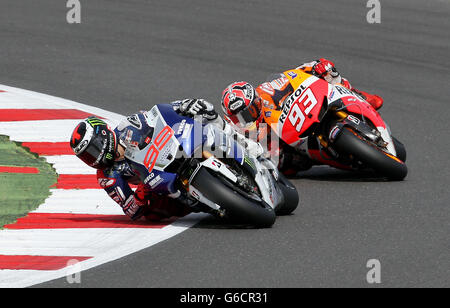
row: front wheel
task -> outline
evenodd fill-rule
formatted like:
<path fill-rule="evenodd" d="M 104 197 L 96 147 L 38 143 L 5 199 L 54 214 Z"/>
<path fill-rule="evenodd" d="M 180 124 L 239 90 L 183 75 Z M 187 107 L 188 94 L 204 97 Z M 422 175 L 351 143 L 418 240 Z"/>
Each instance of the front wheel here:
<path fill-rule="evenodd" d="M 274 210 L 267 204 L 264 201 L 258 202 L 245 197 L 235 190 L 230 187 L 230 183 L 225 183 L 226 179 L 215 175 L 206 168 L 201 168 L 190 183 L 194 187 L 202 193 L 204 197 L 217 204 L 225 210 L 226 216 L 235 222 L 249 224 L 256 227 L 265 228 L 270 227 L 275 223 L 276 217 Z"/>
<path fill-rule="evenodd" d="M 394 137 L 392 137 L 393 142 L 397 155 L 396 155 L 401 161 L 406 162 L 407 155 L 405 146 L 399 140 Z"/>
<path fill-rule="evenodd" d="M 352 156 L 363 163 L 364 165 L 373 169 L 379 174 L 386 177 L 391 180 L 403 180 L 407 174 L 407 168 L 404 162 L 398 158 L 385 152 L 350 129 L 348 128 L 344 128 L 334 142 L 335 149 L 340 153 L 348 154 Z"/>
<path fill-rule="evenodd" d="M 278 173 L 278 184 L 284 196 L 284 202 L 276 211 L 276 215 L 288 215 L 292 213 L 297 207 L 299 203 L 299 195 L 297 189 L 282 173 Z"/>

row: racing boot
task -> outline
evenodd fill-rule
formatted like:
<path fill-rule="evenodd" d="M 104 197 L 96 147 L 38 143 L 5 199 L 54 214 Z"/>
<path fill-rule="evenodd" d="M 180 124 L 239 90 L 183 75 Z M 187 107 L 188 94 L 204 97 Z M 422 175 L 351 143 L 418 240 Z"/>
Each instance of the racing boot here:
<path fill-rule="evenodd" d="M 147 220 L 152 221 L 159 221 L 173 217 L 182 217 L 187 215 L 191 213 L 192 211 L 190 207 L 182 203 L 177 200 L 172 199 L 166 196 L 161 196 L 153 193 L 150 201 L 148 205 L 145 209 L 144 215 Z"/>
<path fill-rule="evenodd" d="M 354 88 L 353 87 L 352 91 L 363 97 L 369 104 L 371 104 L 374 109 L 377 110 L 381 108 L 383 104 L 383 100 L 380 96 L 372 94 L 370 94 L 366 92 L 358 90 Z"/>
<path fill-rule="evenodd" d="M 371 104 L 374 109 L 377 110 L 381 108 L 383 104 L 383 100 L 380 96 L 368 93 L 357 89 L 353 87 L 352 86 L 348 80 L 344 78 L 342 78 L 341 83 L 343 86 L 354 92 L 359 95 L 364 99 L 370 104 Z"/>
<path fill-rule="evenodd" d="M 280 172 L 281 172 L 286 176 L 290 177 L 291 176 L 295 176 L 298 172 L 303 171 L 309 170 L 314 164 L 313 160 L 307 156 L 296 152 L 283 152 L 280 156 L 280 160 L 278 168 Z"/>

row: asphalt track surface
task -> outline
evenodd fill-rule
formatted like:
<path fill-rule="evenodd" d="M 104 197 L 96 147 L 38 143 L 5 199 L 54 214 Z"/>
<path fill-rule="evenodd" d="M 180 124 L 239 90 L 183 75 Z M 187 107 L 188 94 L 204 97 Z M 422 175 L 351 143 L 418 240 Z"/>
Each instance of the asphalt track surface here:
<path fill-rule="evenodd" d="M 75 25 L 67 24 L 65 1 L 2 0 L 0 15 L 0 83 L 50 94 L 124 114 L 150 108 L 154 104 L 186 97 L 204 97 L 218 105 L 222 89 L 232 81 L 245 80 L 256 83 L 264 81 L 268 75 L 320 57 L 333 59 L 339 70 L 358 88 L 381 95 L 386 101 L 381 113 L 395 134 L 407 147 L 409 174 L 404 182 L 383 182 L 370 177 L 321 167 L 312 169 L 293 181 L 301 194 L 301 205 L 293 216 L 280 217 L 271 229 L 261 230 L 232 228 L 209 219 L 173 238 L 148 249 L 81 273 L 82 284 L 69 285 L 64 278 L 39 285 L 47 287 L 366 287 L 367 260 L 378 259 L 381 263 L 381 287 L 450 287 L 449 194 L 448 189 L 450 144 L 449 139 L 450 1 L 382 0 L 381 24 L 368 24 L 366 1 L 255 1 L 206 1 L 82 0 L 82 23 Z"/>

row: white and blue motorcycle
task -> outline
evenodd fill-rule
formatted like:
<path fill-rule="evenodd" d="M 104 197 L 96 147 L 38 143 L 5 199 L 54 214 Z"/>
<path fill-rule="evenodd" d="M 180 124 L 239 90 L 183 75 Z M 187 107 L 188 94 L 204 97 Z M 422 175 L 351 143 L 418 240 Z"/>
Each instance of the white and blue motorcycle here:
<path fill-rule="evenodd" d="M 277 215 L 287 215 L 295 210 L 299 201 L 297 190 L 277 169 L 269 159 L 251 157 L 238 142 L 228 136 L 215 126 L 201 123 L 191 118 L 183 116 L 174 111 L 171 105 L 161 104 L 153 107 L 150 111 L 140 114 L 142 126 L 140 141 L 130 145 L 126 149 L 125 156 L 129 164 L 145 185 L 154 192 L 171 197 L 182 195 L 202 211 L 240 223 L 247 224 L 257 227 L 271 227 L 274 223 Z"/>

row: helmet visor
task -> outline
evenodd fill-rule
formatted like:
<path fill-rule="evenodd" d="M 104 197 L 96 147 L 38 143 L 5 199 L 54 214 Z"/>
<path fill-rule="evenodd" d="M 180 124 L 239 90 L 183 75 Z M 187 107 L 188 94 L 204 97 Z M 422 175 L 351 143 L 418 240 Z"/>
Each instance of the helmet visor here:
<path fill-rule="evenodd" d="M 97 135 L 90 141 L 88 145 L 83 152 L 77 155 L 80 159 L 88 165 L 95 168 L 99 169 L 103 169 L 109 166 L 113 163 L 115 155 L 115 136 L 112 131 L 106 128 L 103 128 L 104 135 Z"/>
<path fill-rule="evenodd" d="M 230 116 L 231 120 L 235 123 L 245 128 L 250 127 L 258 120 L 259 120 L 261 116 L 262 109 L 261 98 L 257 97 L 245 108 L 237 113 L 237 114 Z"/>

